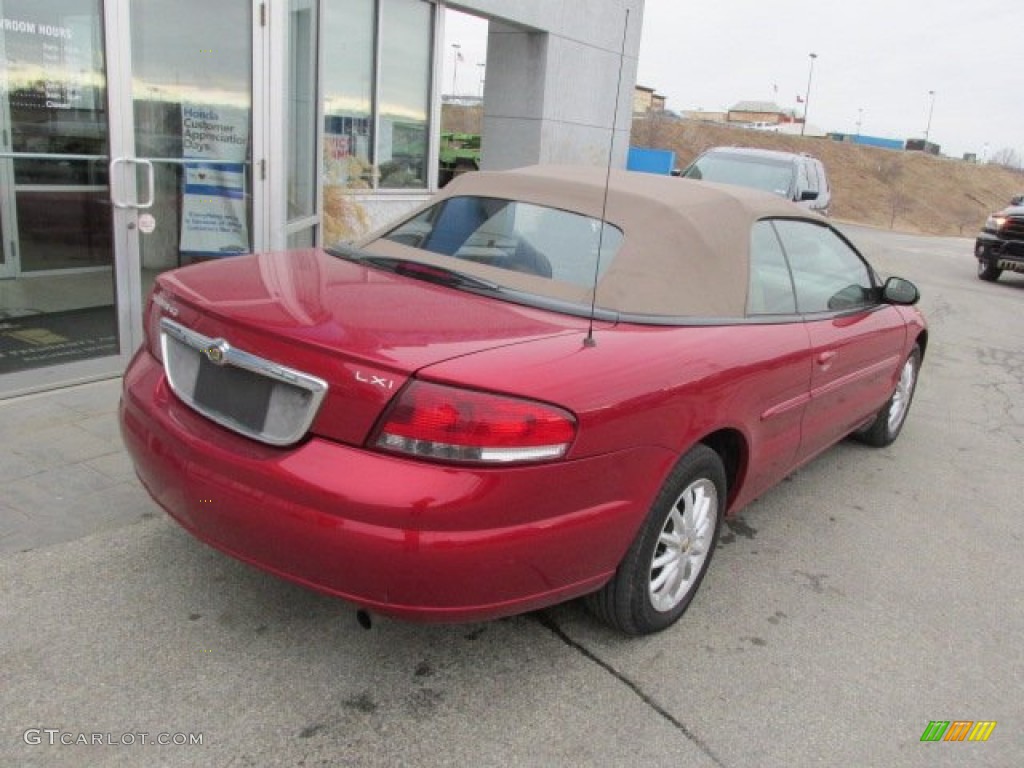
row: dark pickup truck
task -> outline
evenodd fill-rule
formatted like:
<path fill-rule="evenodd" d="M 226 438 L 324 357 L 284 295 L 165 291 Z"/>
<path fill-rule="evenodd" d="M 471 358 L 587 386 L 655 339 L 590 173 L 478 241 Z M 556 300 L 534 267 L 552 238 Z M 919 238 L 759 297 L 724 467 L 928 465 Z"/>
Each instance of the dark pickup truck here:
<path fill-rule="evenodd" d="M 989 216 L 976 239 L 975 254 L 978 261 L 978 278 L 987 281 L 997 281 L 1004 270 L 1024 273 L 1024 204 L 1012 205 Z"/>

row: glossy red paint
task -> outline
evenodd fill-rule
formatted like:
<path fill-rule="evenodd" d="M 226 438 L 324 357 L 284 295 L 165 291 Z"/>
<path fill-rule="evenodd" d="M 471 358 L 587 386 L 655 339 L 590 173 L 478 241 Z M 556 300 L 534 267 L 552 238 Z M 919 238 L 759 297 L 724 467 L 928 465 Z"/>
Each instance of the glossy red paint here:
<path fill-rule="evenodd" d="M 733 447 L 722 456 L 728 475 L 728 514 L 732 515 L 813 456 L 872 418 L 892 393 L 904 361 L 925 328 L 916 309 L 880 304 L 859 312 L 763 321 L 654 325 L 596 322 L 594 347 L 583 344 L 590 323 L 585 318 L 503 301 L 346 261 L 314 249 L 210 262 L 159 277 L 153 314 L 325 381 L 329 391 L 307 435 L 296 444 L 277 448 L 233 433 L 198 414 L 175 396 L 151 343 L 137 353 L 125 375 L 121 412 L 122 433 L 140 478 L 155 500 L 191 534 L 241 560 L 374 611 L 417 620 L 480 620 L 532 610 L 595 591 L 612 577 L 677 461 L 698 443 Z M 374 447 L 384 413 L 414 381 L 471 391 L 473 403 L 496 395 L 539 404 L 536 413 L 564 413 L 576 422 L 565 457 L 508 466 L 440 461 L 391 453 Z"/>
<path fill-rule="evenodd" d="M 211 262 L 160 276 L 155 292 L 161 304 L 172 309 L 161 313 L 206 336 L 228 338 L 236 348 L 255 350 L 274 361 L 322 377 L 329 386 L 329 395 L 312 428 L 316 434 L 361 445 L 383 409 L 412 373 L 437 361 L 565 333 L 579 334 L 586 325 L 584 320 L 494 301 L 360 266 L 312 250 L 261 254 Z"/>
<path fill-rule="evenodd" d="M 446 467 L 388 455 L 315 437 L 291 449 L 260 445 L 214 425 L 181 404 L 169 390 L 160 367 L 147 352 L 139 352 L 126 376 L 121 411 L 122 433 L 142 481 L 155 500 L 196 537 L 236 557 L 284 577 L 376 611 L 410 619 L 443 621 L 478 620 L 536 609 L 592 591 L 609 578 L 645 512 L 643 505 L 674 458 L 670 451 L 655 447 L 635 447 L 576 461 L 514 468 Z"/>
<path fill-rule="evenodd" d="M 815 374 L 805 324 L 672 328 L 625 326 L 602 329 L 597 347 L 582 346 L 582 329 L 565 336 L 558 317 L 548 326 L 536 319 L 537 311 L 499 304 L 502 314 L 535 316 L 522 324 L 560 331 L 523 343 L 461 354 L 420 368 L 418 378 L 488 391 L 507 391 L 568 407 L 579 419 L 579 436 L 566 462 L 514 468 L 455 468 L 382 454 L 362 445 L 374 419 L 361 419 L 354 445 L 319 436 L 287 450 L 260 445 L 214 425 L 181 404 L 169 390 L 160 365 L 142 349 L 126 373 L 122 414 L 123 434 L 143 482 L 155 499 L 193 535 L 236 557 L 293 580 L 382 613 L 423 620 L 477 620 L 535 609 L 590 592 L 610 577 L 675 458 L 704 436 L 726 428 L 741 435 L 746 454 L 729 503 L 733 513 L 810 456 L 800 445 L 809 385 Z M 297 353 L 295 346 L 263 338 L 258 343 L 280 359 L 328 375 L 315 353 Z M 379 348 L 364 340 L 363 351 L 375 364 L 362 367 L 402 381 L 407 377 L 395 346 L 384 368 Z M 223 318 L 201 322 L 196 325 L 234 338 L 240 346 L 257 343 L 257 332 Z M 313 431 L 353 434 L 329 402 Z M 392 393 L 367 384 L 357 387 L 353 376 L 344 391 L 356 391 L 377 410 Z M 192 308 L 176 295 L 175 304 L 187 321 Z M 337 365 L 337 371 L 360 370 L 361 361 Z M 879 310 L 894 324 L 896 308 Z M 863 421 L 877 399 L 854 418 Z M 485 301 L 455 296 L 451 301 Z"/>

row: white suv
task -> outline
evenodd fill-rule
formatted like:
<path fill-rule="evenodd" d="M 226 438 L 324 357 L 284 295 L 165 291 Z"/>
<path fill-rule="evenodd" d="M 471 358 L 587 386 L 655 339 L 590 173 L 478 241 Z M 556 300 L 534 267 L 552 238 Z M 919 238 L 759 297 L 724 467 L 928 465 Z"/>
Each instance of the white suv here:
<path fill-rule="evenodd" d="M 824 166 L 818 159 L 808 154 L 738 147 L 716 147 L 703 152 L 681 173 L 681 177 L 750 187 L 774 193 L 791 200 L 827 216 L 831 198 L 830 190 Z"/>

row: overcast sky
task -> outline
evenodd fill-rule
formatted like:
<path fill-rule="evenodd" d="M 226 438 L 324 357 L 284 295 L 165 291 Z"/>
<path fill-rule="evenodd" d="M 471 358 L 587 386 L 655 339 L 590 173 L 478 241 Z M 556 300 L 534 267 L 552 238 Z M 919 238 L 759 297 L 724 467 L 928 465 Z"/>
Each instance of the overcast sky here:
<path fill-rule="evenodd" d="M 965 152 L 992 153 L 1009 146 L 1024 157 L 1024 5 L 1003 0 L 645 0 L 638 82 L 665 95 L 670 110 L 724 110 L 741 100 L 775 101 L 781 108 L 804 108 L 795 97 L 806 98 L 812 51 L 816 55 L 810 89 L 809 122 L 825 130 L 855 133 L 859 116 L 861 133 L 899 139 L 924 137 L 934 94 L 929 140 L 940 144 L 944 154 L 959 157 Z M 475 95 L 486 48 L 475 39 L 485 34 L 486 25 L 469 23 L 465 29 L 455 20 L 449 20 L 447 41 L 461 40 L 463 57 L 458 76 L 459 91 Z M 446 49 L 444 92 L 451 90 L 451 48 Z"/>
<path fill-rule="evenodd" d="M 796 96 L 806 97 L 812 52 L 816 53 L 809 103 L 809 122 L 829 131 L 855 132 L 860 108 L 862 133 L 894 138 L 924 137 L 931 103 L 930 90 L 935 92 L 930 136 L 949 156 L 982 151 L 987 142 L 991 153 L 1005 146 L 1024 151 L 1024 18 L 1021 4 L 1001 0 L 732 0 L 646 0 L 637 81 L 667 95 L 669 109 L 723 109 L 740 100 L 773 100 L 777 83 L 779 106 L 796 107 Z"/>

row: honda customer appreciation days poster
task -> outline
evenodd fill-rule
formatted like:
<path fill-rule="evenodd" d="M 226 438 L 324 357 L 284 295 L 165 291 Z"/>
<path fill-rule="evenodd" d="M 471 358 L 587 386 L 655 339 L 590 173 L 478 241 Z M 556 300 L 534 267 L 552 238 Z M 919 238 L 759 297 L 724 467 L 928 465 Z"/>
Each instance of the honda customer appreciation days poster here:
<path fill-rule="evenodd" d="M 184 161 L 184 189 L 182 209 L 180 251 L 184 254 L 209 257 L 227 256 L 250 251 L 246 212 L 245 187 L 245 167 L 249 138 L 249 109 L 219 105 L 192 105 L 182 104 L 182 154 Z"/>

